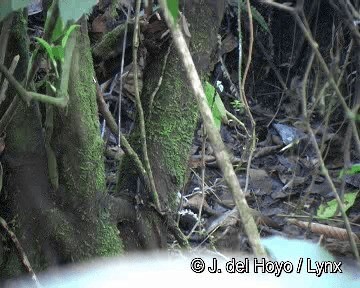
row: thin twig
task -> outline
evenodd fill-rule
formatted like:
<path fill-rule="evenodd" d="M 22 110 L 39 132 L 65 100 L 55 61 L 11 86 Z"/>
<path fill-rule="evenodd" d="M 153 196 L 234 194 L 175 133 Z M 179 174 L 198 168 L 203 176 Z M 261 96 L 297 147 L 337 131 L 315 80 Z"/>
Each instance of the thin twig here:
<path fill-rule="evenodd" d="M 293 8 L 287 9 L 289 7 L 282 4 L 275 5 L 274 6 L 275 2 L 267 1 L 263 1 L 263 2 L 275 7 L 277 7 L 283 10 L 291 12 L 296 22 L 303 33 L 309 44 L 313 50 L 320 64 L 320 66 L 325 73 L 328 78 L 329 78 L 329 82 L 333 88 L 337 97 L 347 116 L 351 124 L 353 130 L 353 134 L 355 141 L 357 152 L 360 153 L 360 139 L 355 120 L 349 116 L 353 114 L 351 109 L 348 106 L 334 78 L 319 50 L 317 42 L 313 39 L 312 34 L 301 19 L 298 10 Z"/>
<path fill-rule="evenodd" d="M 237 124 L 244 129 L 248 137 L 251 137 L 244 123 L 240 121 L 237 117 L 227 110 L 226 111 L 226 116 L 231 119 Z"/>
<path fill-rule="evenodd" d="M 302 91 L 302 113 L 304 116 L 307 115 L 307 90 L 306 92 L 307 86 L 307 82 L 310 74 L 314 59 L 314 51 L 311 55 L 306 68 L 301 87 L 302 85 L 301 93 Z M 307 122 L 308 121 L 310 120 L 305 118 Z M 305 102 L 304 100 L 305 98 Z"/>
<path fill-rule="evenodd" d="M 238 31 L 239 39 L 238 43 L 239 47 L 238 46 L 239 51 L 238 58 L 238 75 L 239 95 L 239 99 L 242 99 L 241 82 L 242 84 L 242 72 L 241 74 L 242 68 L 242 40 L 241 21 L 241 5 L 240 0 L 238 0 Z"/>
<path fill-rule="evenodd" d="M 128 24 L 130 16 L 130 10 L 131 10 L 129 6 L 127 6 L 127 11 L 126 18 L 124 35 L 122 51 L 121 65 L 119 77 L 119 88 L 118 107 L 118 147 L 122 146 L 121 145 L 121 112 L 122 106 L 121 108 L 122 102 L 122 97 L 123 77 L 124 66 L 126 47 L 128 28 Z"/>
<path fill-rule="evenodd" d="M 205 161 L 205 149 L 207 137 L 205 129 L 203 125 L 202 130 L 202 140 L 201 159 L 201 188 L 202 198 L 199 209 L 198 218 L 197 222 L 195 224 L 192 228 L 190 232 L 187 236 L 188 240 L 189 239 L 197 227 L 201 225 L 201 219 L 203 207 L 205 199 L 205 172 L 206 168 Z"/>
<path fill-rule="evenodd" d="M 241 93 L 242 100 L 246 111 L 251 123 L 251 128 L 252 134 L 251 132 L 250 142 L 248 146 L 249 148 L 249 155 L 247 163 L 246 174 L 246 178 L 244 192 L 246 194 L 249 183 L 249 179 L 251 163 L 253 154 L 255 149 L 256 143 L 255 125 L 256 125 L 249 106 L 246 98 L 245 91 L 245 85 L 248 72 L 249 71 L 252 59 L 252 53 L 253 49 L 254 37 L 253 21 L 252 17 L 250 1 L 246 0 L 247 11 L 249 20 L 249 31 L 250 37 L 249 50 L 247 62 L 243 78 L 241 84 L 239 82 Z M 240 2 L 239 5 L 240 7 Z"/>
<path fill-rule="evenodd" d="M 59 16 L 59 9 L 57 4 L 58 0 L 52 2 L 52 4 L 48 12 L 51 16 L 49 21 L 46 22 L 47 24 L 45 28 L 43 39 L 48 42 L 50 41 L 52 35 Z M 8 125 L 11 121 L 17 110 L 21 102 L 19 95 L 15 95 L 11 103 L 6 111 L 0 120 L 0 134 L 4 132 Z M 33 52 L 31 59 L 33 59 L 32 63 L 30 63 L 31 67 L 27 72 L 24 83 L 24 87 L 27 89 L 32 81 L 36 73 L 40 63 L 41 57 L 40 59 L 41 54 L 38 53 L 38 49 Z M 1 37 L 0 40 L 0 45 L 5 45 Z M 1 46 L 0 52 L 4 49 L 3 46 Z M 0 64 L 2 64 L 1 60 Z"/>
<path fill-rule="evenodd" d="M 5 94 L 8 87 L 8 80 L 5 78 L 1 87 L 0 92 L 0 104 L 5 100 L 6 96 L 6 94 Z M 9 71 L 12 75 L 13 74 L 17 66 L 20 56 L 18 55 L 16 55 L 13 59 L 9 69 Z"/>
<path fill-rule="evenodd" d="M 241 84 L 243 91 L 244 89 L 247 77 L 248 71 L 249 71 L 252 59 L 252 55 L 254 39 L 253 22 L 252 15 L 251 11 L 250 0 L 246 0 L 247 10 L 248 15 L 249 19 L 249 31 L 250 35 L 249 48 L 248 56 L 246 66 L 244 72 L 244 73 Z M 240 52 L 239 55 L 241 55 Z M 240 3 L 239 6 L 240 8 Z"/>
<path fill-rule="evenodd" d="M 105 118 L 106 124 L 109 128 L 111 132 L 112 133 L 116 136 L 118 136 L 117 133 L 119 133 L 118 127 L 116 122 L 114 118 L 108 108 L 103 97 L 103 95 L 99 85 L 97 81 L 96 82 L 96 92 L 98 108 L 100 112 L 103 116 Z M 121 144 L 124 149 L 125 153 L 130 156 L 133 160 L 138 170 L 138 171 L 148 185 L 148 179 L 146 171 L 139 157 L 132 147 L 123 134 L 120 135 L 121 139 Z"/>
<path fill-rule="evenodd" d="M 161 207 L 158 195 L 156 189 L 155 183 L 152 172 L 148 155 L 147 146 L 145 125 L 144 114 L 139 93 L 138 74 L 138 65 L 137 60 L 139 41 L 139 34 L 138 36 L 139 28 L 139 16 L 141 0 L 137 0 L 136 3 L 135 21 L 133 37 L 133 45 L 132 54 L 133 58 L 134 78 L 134 88 L 136 104 L 139 115 L 139 120 L 141 136 L 141 141 L 143 157 L 145 168 L 149 179 L 150 189 L 154 203 L 155 207 L 161 212 Z"/>
<path fill-rule="evenodd" d="M 76 37 L 73 35 L 71 35 L 68 42 L 66 47 L 64 63 L 62 65 L 62 73 L 58 90 L 57 88 L 56 96 L 58 97 L 54 97 L 34 92 L 28 91 L 17 81 L 6 67 L 0 62 L 0 71 L 14 88 L 18 94 L 22 99 L 25 103 L 29 104 L 31 100 L 39 101 L 45 103 L 49 104 L 63 108 L 67 105 L 69 98 L 67 90 L 70 72 L 70 68 L 72 63 L 72 59 L 73 51 L 75 47 L 76 43 Z"/>
<path fill-rule="evenodd" d="M 0 218 L 0 223 L 3 228 L 9 236 L 16 248 L 19 259 L 21 262 L 25 270 L 30 274 L 32 279 L 35 283 L 36 287 L 40 288 L 41 286 L 36 275 L 33 270 L 26 254 L 15 234 L 11 230 L 5 220 L 1 217 Z"/>
<path fill-rule="evenodd" d="M 166 53 L 164 58 L 160 76 L 158 81 L 157 85 L 154 90 L 150 96 L 149 105 L 149 119 L 151 116 L 152 110 L 155 97 L 158 91 L 159 90 L 163 80 L 163 77 L 169 55 L 171 50 L 172 44 L 172 42 L 171 42 Z"/>

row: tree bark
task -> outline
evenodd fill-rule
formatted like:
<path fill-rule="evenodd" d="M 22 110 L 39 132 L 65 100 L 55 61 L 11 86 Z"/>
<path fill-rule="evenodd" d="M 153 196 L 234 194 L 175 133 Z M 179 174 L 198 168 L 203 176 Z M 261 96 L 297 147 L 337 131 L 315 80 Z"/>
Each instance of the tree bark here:
<path fill-rule="evenodd" d="M 195 130 L 198 120 L 198 110 L 182 65 L 175 49 L 171 44 L 170 51 L 166 64 L 164 64 L 165 55 L 167 51 L 166 47 L 158 50 L 147 47 L 149 52 L 144 73 L 144 83 L 141 97 L 146 116 L 145 122 L 146 124 L 148 151 L 157 191 L 161 200 L 161 207 L 172 211 L 167 217 L 172 217 L 177 208 L 177 194 L 181 189 L 186 178 L 189 154 Z M 214 52 L 217 44 L 217 34 L 224 10 L 223 1 L 193 1 L 189 4 L 184 1 L 182 5 L 185 17 L 188 22 L 191 35 L 189 43 L 198 72 L 204 79 L 211 70 Z M 130 228 L 136 223 L 120 223 L 120 231 L 126 230 L 127 234 L 123 238 L 126 250 L 140 247 L 145 249 L 160 248 L 166 246 L 167 225 L 151 207 L 144 205 L 137 205 L 139 219 L 136 224 L 137 229 Z M 147 196 L 149 192 L 145 186 L 136 193 L 139 177 L 130 159 L 126 157 L 120 165 L 119 184 L 119 192 L 128 191 L 135 196 L 145 199 L 144 203 L 149 203 Z M 130 143 L 140 151 L 139 130 L 135 130 Z M 162 76 L 162 82 L 153 100 L 150 99 Z M 139 235 L 144 235 L 146 229 L 146 239 Z M 162 75 L 163 65 L 166 65 L 164 71 Z"/>
<path fill-rule="evenodd" d="M 0 160 L 3 164 L 5 184 L 4 191 L 1 195 L 0 215 L 7 220 L 20 242 L 35 272 L 56 264 L 73 262 L 98 257 L 119 254 L 123 250 L 116 225 L 111 223 L 105 192 L 105 179 L 103 155 L 104 148 L 99 131 L 94 78 L 94 72 L 86 21 L 82 18 L 80 31 L 74 32 L 71 37 L 77 37 L 77 44 L 74 51 L 68 90 L 70 102 L 67 108 L 55 110 L 54 129 L 51 145 L 56 154 L 60 186 L 58 190 L 51 189 L 49 184 L 48 165 L 41 114 L 38 103 L 33 103 L 28 107 L 21 102 L 6 131 L 5 150 Z M 26 18 L 16 12 L 6 58 L 7 67 L 14 55 L 20 54 L 20 62 L 15 74 L 19 82 L 23 79 L 27 70 L 29 50 Z M 16 276 L 24 272 L 13 244 L 0 229 L 10 252 L 3 248 L 2 262 L 0 266 L 0 278 L 4 278 Z M 2 113 L 7 109 L 15 93 L 9 88 L 7 100 L 0 107 Z"/>
<path fill-rule="evenodd" d="M 6 219 L 17 236 L 34 269 L 39 270 L 44 268 L 53 258 L 45 247 L 49 244 L 49 236 L 46 230 L 47 224 L 44 218 L 44 214 L 50 207 L 49 191 L 46 156 L 44 146 L 44 142 L 38 105 L 33 102 L 29 107 L 24 103 L 20 103 L 11 121 L 6 130 L 5 149 L 1 160 L 4 167 L 4 187 L 1 196 L 1 216 Z M 13 21 L 5 61 L 7 67 L 15 55 L 20 54 L 20 60 L 14 75 L 18 81 L 22 81 L 25 76 L 29 59 L 28 55 L 29 43 L 26 30 L 27 26 L 26 17 L 21 13 L 14 13 Z M 0 275 L 4 277 L 15 276 L 23 273 L 14 245 L 8 239 L 5 244 L 9 250 L 3 250 L 3 261 L 1 265 Z M 10 87 L 7 92 L 7 97 L 0 107 L 2 115 L 15 96 L 14 90 Z M 44 244 L 39 246 L 38 242 Z M 41 254 L 42 258 L 37 256 Z"/>

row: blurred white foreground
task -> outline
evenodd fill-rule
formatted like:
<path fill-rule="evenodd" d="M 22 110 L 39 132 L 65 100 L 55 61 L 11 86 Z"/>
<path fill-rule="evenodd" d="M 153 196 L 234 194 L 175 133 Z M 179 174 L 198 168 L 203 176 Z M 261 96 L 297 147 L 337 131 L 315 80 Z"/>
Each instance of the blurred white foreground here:
<path fill-rule="evenodd" d="M 275 237 L 263 240 L 263 245 L 267 248 L 274 260 L 266 263 L 268 271 L 262 273 L 262 266 L 258 264 L 258 270 L 256 274 L 255 264 L 266 260 L 261 258 L 251 258 L 235 254 L 225 257 L 219 254 L 208 252 L 204 254 L 173 255 L 160 252 L 149 254 L 140 254 L 110 259 L 97 260 L 90 263 L 66 266 L 66 268 L 53 270 L 38 275 L 39 281 L 44 288 L 63 288 L 134 287 L 155 287 L 159 288 L 178 287 L 199 287 L 212 288 L 239 287 L 243 288 L 254 287 L 320 288 L 324 287 L 335 288 L 339 287 L 354 288 L 360 287 L 359 271 L 357 267 L 353 267 L 350 272 L 345 270 L 345 267 L 323 248 L 311 242 L 299 240 L 292 240 Z M 4 283 L 6 288 L 36 287 L 33 281 L 27 279 Z M 319 272 L 321 267 L 328 267 L 317 277 L 315 271 Z M 214 266 L 216 262 L 217 273 L 210 273 L 208 269 L 212 270 Z M 203 270 L 203 273 L 194 273 L 196 269 Z M 299 263 L 302 263 L 301 269 L 297 270 Z M 233 270 L 237 261 L 237 271 Z M 321 266 L 321 263 L 325 263 L 329 265 Z M 292 265 L 293 271 L 288 270 Z"/>

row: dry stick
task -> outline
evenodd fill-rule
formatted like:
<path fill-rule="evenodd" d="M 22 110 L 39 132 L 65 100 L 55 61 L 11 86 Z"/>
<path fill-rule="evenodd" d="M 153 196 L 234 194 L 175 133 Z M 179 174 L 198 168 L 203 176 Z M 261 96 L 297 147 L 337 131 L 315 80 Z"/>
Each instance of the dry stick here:
<path fill-rule="evenodd" d="M 203 125 L 202 130 L 202 140 L 201 159 L 201 188 L 202 198 L 199 209 L 198 218 L 197 222 L 195 224 L 192 228 L 190 232 L 187 236 L 188 240 L 194 232 L 197 227 L 201 225 L 201 219 L 205 198 L 205 172 L 206 168 L 205 161 L 205 145 L 207 140 L 205 127 Z"/>
<path fill-rule="evenodd" d="M 352 38 L 348 47 L 346 55 L 342 69 L 340 74 L 337 80 L 337 86 L 339 86 L 344 75 L 345 71 L 347 67 L 350 62 L 350 56 L 353 46 L 353 44 L 354 42 Z M 309 118 L 314 113 L 315 107 L 317 104 L 321 99 L 322 98 L 326 88 L 328 87 L 328 82 L 325 82 L 325 83 L 318 94 L 315 101 L 313 105 L 314 107 L 309 114 Z M 334 94 L 334 92 L 332 95 L 333 98 Z"/>
<path fill-rule="evenodd" d="M 118 147 L 122 146 L 121 145 L 121 121 L 122 97 L 123 77 L 124 66 L 126 47 L 128 28 L 128 24 L 130 16 L 130 8 L 131 7 L 127 6 L 127 10 L 125 27 L 122 51 L 121 65 L 119 77 L 119 88 L 118 107 Z"/>
<path fill-rule="evenodd" d="M 260 236 L 256 225 L 252 215 L 251 215 L 243 192 L 240 186 L 232 165 L 230 161 L 223 142 L 220 135 L 215 126 L 211 111 L 207 103 L 206 97 L 198 74 L 183 35 L 178 25 L 174 24 L 174 20 L 168 11 L 167 5 L 165 0 L 160 1 L 166 21 L 171 31 L 173 40 L 178 51 L 181 61 L 182 61 L 193 92 L 199 107 L 200 112 L 202 116 L 204 125 L 208 134 L 209 139 L 214 150 L 215 155 L 227 183 L 232 194 L 243 223 L 246 232 L 255 255 L 258 256 L 262 256 L 266 255 L 265 251 L 260 242 Z"/>
<path fill-rule="evenodd" d="M 322 124 L 325 128 L 329 126 L 330 116 L 335 110 L 338 106 L 334 104 L 334 99 L 336 98 L 332 97 L 328 106 L 329 107 L 330 107 L 326 113 L 324 120 L 323 119 Z M 352 47 L 353 40 L 351 40 L 344 63 L 341 73 L 337 80 L 337 85 L 339 86 L 343 77 L 346 68 L 349 62 L 349 58 Z M 309 112 L 307 112 L 308 118 L 310 119 L 314 111 L 317 104 L 320 100 L 321 97 L 324 97 L 324 92 L 327 87 L 328 87 L 327 82 L 326 82 L 322 88 L 321 88 L 316 100 L 313 105 L 315 107 Z M 327 149 L 324 154 L 324 150 L 323 148 L 325 144 L 327 138 L 327 134 L 323 133 L 321 141 L 319 146 L 322 153 L 324 159 L 326 159 L 328 151 L 329 151 L 329 146 Z M 342 123 L 336 132 L 335 130 L 335 134 L 337 134 L 340 130 L 343 124 Z M 352 133 L 352 129 L 351 124 L 347 126 L 351 128 Z M 335 92 L 331 95 L 334 96 Z M 325 131 L 326 132 L 326 128 Z"/>
<path fill-rule="evenodd" d="M 167 51 L 164 58 L 164 62 L 162 66 L 161 72 L 158 83 L 154 90 L 150 96 L 149 105 L 149 119 L 151 116 L 153 107 L 153 103 L 156 95 L 162 83 L 165 70 L 167 63 L 168 57 L 170 53 L 172 45 L 172 43 L 170 43 Z"/>
<path fill-rule="evenodd" d="M 112 133 L 116 136 L 118 136 L 119 130 L 115 120 L 107 107 L 105 102 L 103 96 L 102 92 L 98 83 L 96 81 L 96 88 L 97 94 L 96 92 L 98 107 L 100 112 L 103 116 L 105 119 L 107 125 Z M 124 149 L 125 153 L 129 155 L 132 158 L 136 165 L 140 174 L 142 175 L 146 182 L 148 182 L 147 177 L 146 171 L 139 157 L 132 147 L 131 146 L 123 134 L 121 134 L 120 137 L 122 146 Z"/>
<path fill-rule="evenodd" d="M 5 78 L 1 87 L 0 92 L 0 104 L 5 100 L 6 96 L 6 94 L 5 94 L 8 87 L 8 80 Z M 20 56 L 18 55 L 16 55 L 13 59 L 9 69 L 9 71 L 12 75 L 13 74 L 17 66 Z"/>
<path fill-rule="evenodd" d="M 238 44 L 239 48 L 238 61 L 238 76 L 239 94 L 241 100 L 242 98 L 242 93 L 241 89 L 242 77 L 241 71 L 242 65 L 242 41 L 241 22 L 241 5 L 240 0 L 238 0 L 238 35 L 239 39 Z"/>
<path fill-rule="evenodd" d="M 247 10 L 248 15 L 249 19 L 249 29 L 250 35 L 249 52 L 247 61 L 246 66 L 244 72 L 243 78 L 241 82 L 241 88 L 243 89 L 243 93 L 244 91 L 245 84 L 248 72 L 250 68 L 252 58 L 253 44 L 254 40 L 253 23 L 251 10 L 250 1 L 248 0 L 246 0 Z M 239 2 L 239 6 L 240 8 L 240 4 Z M 241 33 L 241 32 L 242 31 L 238 32 Z"/>
<path fill-rule="evenodd" d="M 29 105 L 30 101 L 33 100 L 42 101 L 42 102 L 58 106 L 62 108 L 66 106 L 64 101 L 63 98 L 57 98 L 42 94 L 34 92 L 28 91 L 23 87 L 21 83 L 17 81 L 9 71 L 4 65 L 0 63 L 0 72 L 2 72 L 8 81 L 14 88 L 18 94 L 25 103 Z"/>
<path fill-rule="evenodd" d="M 25 252 L 22 247 L 14 232 L 12 232 L 5 220 L 1 217 L 0 218 L 0 223 L 3 228 L 9 236 L 14 244 L 18 253 L 19 258 L 22 264 L 26 271 L 30 274 L 32 279 L 35 283 L 37 287 L 41 287 L 37 277 L 34 272 L 28 259 Z"/>
<path fill-rule="evenodd" d="M 136 2 L 135 21 L 133 37 L 133 45 L 132 54 L 133 58 L 134 78 L 134 88 L 136 103 L 139 115 L 139 121 L 141 134 L 140 138 L 141 138 L 142 151 L 143 155 L 145 168 L 149 179 L 150 188 L 155 207 L 161 213 L 161 207 L 158 195 L 156 189 L 154 180 L 147 151 L 146 134 L 144 116 L 143 110 L 139 93 L 138 76 L 137 54 L 139 43 L 138 30 L 139 32 L 139 19 L 140 5 L 141 1 L 137 0 Z"/>
<path fill-rule="evenodd" d="M 350 42 L 349 46 L 341 72 L 337 80 L 337 86 L 339 87 L 343 78 L 346 68 L 349 63 L 349 60 L 353 44 L 353 38 Z M 330 115 L 334 112 L 337 107 L 337 105 L 332 105 L 334 101 L 334 97 L 333 97 L 335 93 L 332 93 L 331 97 L 332 97 L 328 106 L 334 108 L 330 109 L 329 110 L 326 114 L 325 119 L 323 122 L 325 123 L 324 127 L 327 128 L 330 120 Z M 324 92 L 327 87 L 327 81 L 320 91 L 319 95 L 316 100 L 313 110 L 308 113 L 309 120 L 313 113 L 315 106 L 322 96 L 323 98 L 324 96 Z M 326 134 L 325 132 L 322 136 L 321 143 L 319 146 L 320 147 L 320 151 L 324 151 L 323 147 L 324 147 L 326 140 Z M 326 159 L 327 155 L 327 151 L 322 158 Z M 336 132 L 335 130 L 336 135 L 341 128 L 342 124 Z M 351 128 L 351 133 L 352 131 L 351 125 L 347 126 Z"/>
<path fill-rule="evenodd" d="M 249 178 L 251 163 L 256 144 L 255 123 L 246 98 L 245 91 L 245 85 L 248 72 L 249 71 L 252 59 L 252 55 L 254 38 L 253 23 L 251 10 L 250 1 L 246 0 L 247 10 L 248 15 L 249 19 L 250 41 L 249 46 L 249 52 L 247 62 L 242 81 L 240 77 L 241 73 L 239 72 L 239 81 L 241 96 L 243 102 L 248 116 L 251 122 L 251 127 L 252 133 L 250 140 L 250 145 L 249 147 L 250 151 L 247 164 L 246 173 L 246 178 L 244 192 L 246 194 L 248 188 L 249 182 Z M 238 7 L 238 13 L 239 20 L 240 18 L 240 0 L 239 0 Z M 239 71 L 241 71 L 241 66 L 239 66 Z M 239 31 L 239 35 L 241 35 L 241 31 Z M 239 51 L 239 57 L 241 54 Z M 240 64 L 240 58 L 239 61 Z M 240 50 L 240 45 L 239 48 Z"/>
<path fill-rule="evenodd" d="M 305 101 L 303 100 L 302 107 L 302 113 L 306 121 L 309 121 L 306 116 L 307 116 L 307 100 L 306 102 L 307 96 L 307 90 L 306 92 L 307 85 L 307 81 L 308 81 L 315 55 L 314 52 L 312 52 L 306 68 L 303 79 L 302 83 L 302 87 L 301 91 L 302 95 L 302 99 L 304 99 L 305 99 Z"/>
<path fill-rule="evenodd" d="M 244 129 L 247 135 L 247 136 L 251 137 L 244 123 L 240 121 L 237 117 L 227 110 L 224 112 L 226 112 L 226 116 L 232 120 L 237 124 Z"/>
<path fill-rule="evenodd" d="M 331 4 L 340 12 L 341 12 L 345 13 L 348 19 L 347 19 L 346 23 L 348 28 L 351 32 L 353 35 L 353 39 L 356 41 L 357 45 L 360 45 L 360 34 L 358 30 L 358 25 L 355 25 L 353 18 L 354 19 L 359 19 L 360 15 L 355 9 L 350 2 L 350 1 L 347 0 L 346 2 L 344 1 L 337 1 L 337 4 L 334 3 L 334 1 L 330 1 L 330 5 Z"/>

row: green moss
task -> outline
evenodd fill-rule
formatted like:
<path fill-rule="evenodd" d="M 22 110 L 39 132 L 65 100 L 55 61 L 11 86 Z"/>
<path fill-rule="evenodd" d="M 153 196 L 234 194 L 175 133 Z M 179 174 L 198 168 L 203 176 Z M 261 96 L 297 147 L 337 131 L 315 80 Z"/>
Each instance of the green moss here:
<path fill-rule="evenodd" d="M 147 124 L 149 133 L 148 134 L 150 150 L 157 151 L 158 155 L 153 155 L 152 160 L 156 157 L 160 157 L 163 161 L 162 165 L 164 166 L 162 170 L 170 176 L 174 185 L 174 191 L 168 191 L 169 206 L 173 207 L 176 192 L 180 189 L 184 182 L 187 166 L 187 162 L 195 128 L 198 117 L 198 110 L 195 101 L 190 93 L 184 78 L 184 72 L 181 66 L 179 58 L 174 54 L 169 56 L 167 67 L 162 86 L 154 100 L 154 104 L 152 116 L 150 120 Z"/>
<path fill-rule="evenodd" d="M 116 226 L 112 226 L 108 224 L 107 219 L 100 219 L 98 225 L 98 230 L 97 235 L 101 235 L 99 244 L 96 251 L 96 255 L 103 256 L 114 256 L 122 254 L 124 250 L 124 248 L 121 241 L 114 241 L 114 239 L 118 239 L 120 240 L 119 236 L 119 232 Z"/>
<path fill-rule="evenodd" d="M 187 171 L 189 154 L 198 117 L 198 108 L 189 86 L 185 71 L 174 47 L 172 47 L 166 65 L 164 75 L 160 75 L 164 64 L 157 60 L 164 59 L 165 50 L 161 56 L 150 50 L 148 59 L 149 63 L 144 72 L 144 83 L 141 98 L 144 109 L 149 108 L 150 97 L 157 86 L 159 77 L 163 76 L 162 82 L 150 108 L 151 112 L 145 110 L 148 152 L 157 190 L 165 205 L 173 211 L 177 208 L 176 201 L 177 193 L 184 183 Z M 195 60 L 198 65 L 197 69 L 202 75 L 208 72 L 210 56 L 216 42 L 216 34 L 219 24 L 213 25 L 212 18 L 217 12 L 206 6 L 198 3 L 189 9 L 187 18 L 191 24 L 190 28 L 192 36 L 190 40 L 190 46 Z M 126 171 L 120 171 L 119 180 L 125 184 L 120 187 L 134 192 L 136 186 L 129 179 L 134 177 L 128 174 L 128 168 L 125 164 L 129 156 L 126 156 L 120 168 L 125 167 Z M 131 137 L 131 144 L 134 148 L 139 147 L 139 137 Z M 159 223 L 159 219 L 155 218 L 153 222 L 147 221 L 150 225 L 148 229 Z M 139 130 L 137 125 L 136 135 Z M 147 212 L 147 216 L 152 214 Z"/>
<path fill-rule="evenodd" d="M 212 48 L 213 50 L 213 43 L 209 42 L 209 35 L 217 35 L 217 25 L 209 25 L 208 21 L 196 21 L 196 28 L 192 29 L 190 26 L 191 33 L 190 44 L 192 51 L 198 54 L 209 53 Z M 212 9 L 206 5 L 202 5 L 201 9 L 198 9 L 196 14 L 198 19 L 205 19 L 209 17 L 214 11 L 210 10 Z M 209 31 L 209 27 L 211 30 L 213 31 Z"/>
<path fill-rule="evenodd" d="M 73 154 L 69 153 L 63 161 L 65 167 L 68 163 L 70 169 L 64 169 L 65 173 L 68 171 L 66 177 L 73 178 L 77 178 L 68 181 L 70 185 L 67 190 L 72 191 L 76 189 L 79 196 L 84 197 L 91 197 L 95 191 L 104 191 L 105 187 L 104 175 L 105 171 L 103 161 L 103 142 L 99 134 L 99 125 L 97 117 L 96 93 L 95 86 L 93 82 L 93 65 L 91 55 L 88 48 L 89 43 L 84 38 L 75 54 L 74 61 L 78 61 L 79 65 L 73 65 L 78 67 L 73 67 L 72 78 L 70 84 L 72 86 L 69 107 L 69 124 L 76 125 L 76 131 L 68 131 L 74 134 L 74 140 L 78 148 Z M 76 158 L 76 164 L 73 159 L 68 158 Z"/>
<path fill-rule="evenodd" d="M 120 25 L 110 32 L 105 35 L 101 42 L 94 46 L 93 51 L 95 57 L 101 57 L 105 54 L 108 58 L 109 56 L 110 55 L 114 55 L 116 48 L 120 45 L 122 45 L 122 35 L 124 35 L 125 31 L 125 24 L 121 25 Z M 128 24 L 128 31 L 133 31 L 132 24 Z"/>
<path fill-rule="evenodd" d="M 70 230 L 65 229 L 57 232 L 58 236 L 76 233 L 82 240 L 72 237 L 80 243 L 67 242 L 71 249 L 71 258 L 77 260 L 84 260 L 96 256 L 116 255 L 122 251 L 121 243 L 117 232 L 117 228 L 110 223 L 104 211 L 97 211 L 94 205 L 97 193 L 105 193 L 105 170 L 103 158 L 104 145 L 99 132 L 98 112 L 96 101 L 96 88 L 93 80 L 94 74 L 92 57 L 89 49 L 90 45 L 87 34 L 76 31 L 78 42 L 73 54 L 72 65 L 69 84 L 69 103 L 67 111 L 59 111 L 59 118 L 57 124 L 53 148 L 62 151 L 58 161 L 60 181 L 65 187 L 65 201 L 71 205 L 76 221 L 69 226 Z M 71 232 L 72 227 L 77 227 L 77 231 Z"/>

